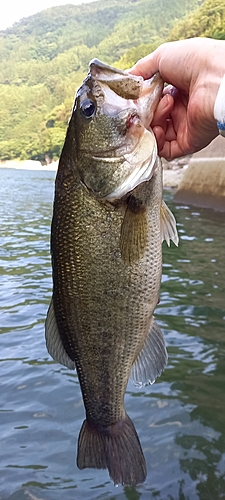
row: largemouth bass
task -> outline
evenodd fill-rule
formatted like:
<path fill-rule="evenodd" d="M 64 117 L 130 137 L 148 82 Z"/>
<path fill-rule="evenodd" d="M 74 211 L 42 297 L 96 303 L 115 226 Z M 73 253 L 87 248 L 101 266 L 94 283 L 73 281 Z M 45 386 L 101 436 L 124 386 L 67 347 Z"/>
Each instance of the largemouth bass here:
<path fill-rule="evenodd" d="M 162 264 L 162 240 L 178 242 L 175 219 L 162 199 L 162 166 L 158 157 L 155 138 L 148 126 L 161 96 L 163 83 L 158 73 L 147 81 L 93 60 L 90 64 L 90 72 L 77 92 L 57 173 L 53 216 L 51 232 L 51 246 L 53 277 L 53 295 L 46 321 L 46 342 L 49 353 L 57 361 L 71 369 L 77 370 L 86 412 L 86 418 L 81 429 L 78 441 L 77 465 L 81 469 L 86 467 L 107 468 L 115 484 L 134 485 L 145 481 L 146 475 L 146 466 L 144 457 L 134 425 L 124 409 L 124 396 L 129 377 L 138 385 L 153 383 L 163 370 L 167 362 L 167 354 L 164 340 L 159 327 L 154 320 L 153 313 L 159 298 Z"/>

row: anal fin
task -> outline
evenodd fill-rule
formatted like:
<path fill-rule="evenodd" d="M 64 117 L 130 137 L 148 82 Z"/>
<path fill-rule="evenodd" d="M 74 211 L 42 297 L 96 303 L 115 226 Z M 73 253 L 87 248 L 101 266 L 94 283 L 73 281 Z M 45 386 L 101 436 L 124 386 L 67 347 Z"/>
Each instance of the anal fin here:
<path fill-rule="evenodd" d="M 51 300 L 47 315 L 45 326 L 45 332 L 46 346 L 49 353 L 54 360 L 67 367 L 70 369 L 75 369 L 75 362 L 70 358 L 66 352 L 64 347 L 59 333 L 54 310 L 53 300 Z"/>
<path fill-rule="evenodd" d="M 153 319 L 151 326 L 150 331 L 146 340 L 143 348 L 136 360 L 132 368 L 131 375 L 130 377 L 136 386 L 141 387 L 145 385 L 152 384 L 154 383 L 156 378 L 160 376 L 165 367 L 167 363 L 168 357 L 165 344 L 164 338 L 162 333 L 158 325 Z"/>

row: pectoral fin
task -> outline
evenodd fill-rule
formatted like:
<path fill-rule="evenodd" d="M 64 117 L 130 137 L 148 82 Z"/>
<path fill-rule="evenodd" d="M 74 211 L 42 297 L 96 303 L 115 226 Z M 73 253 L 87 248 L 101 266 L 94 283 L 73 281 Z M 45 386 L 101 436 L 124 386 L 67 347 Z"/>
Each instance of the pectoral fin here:
<path fill-rule="evenodd" d="M 179 242 L 179 238 L 176 226 L 176 221 L 174 216 L 164 201 L 162 201 L 160 213 L 161 217 L 160 216 L 161 222 L 161 238 L 163 243 L 164 239 L 169 247 L 170 245 L 170 239 L 177 247 Z"/>
<path fill-rule="evenodd" d="M 45 330 L 46 346 L 49 353 L 53 359 L 63 365 L 64 365 L 70 369 L 75 369 L 75 363 L 68 355 L 65 350 L 59 333 L 54 310 L 53 300 L 51 300 L 47 315 L 45 326 Z"/>
<path fill-rule="evenodd" d="M 132 368 L 131 374 L 130 378 L 134 383 L 137 386 L 141 387 L 148 384 L 153 384 L 158 376 L 160 376 L 165 367 L 167 363 L 168 357 L 167 353 L 164 339 L 160 329 L 156 322 L 153 319 L 151 326 L 150 331 L 146 340 L 143 348 L 136 360 Z"/>
<path fill-rule="evenodd" d="M 143 257 L 147 245 L 148 237 L 148 222 L 146 210 L 142 209 L 136 212 L 130 209 L 129 205 L 128 205 L 121 228 L 120 245 L 121 256 L 125 263 L 130 264 L 139 260 Z"/>

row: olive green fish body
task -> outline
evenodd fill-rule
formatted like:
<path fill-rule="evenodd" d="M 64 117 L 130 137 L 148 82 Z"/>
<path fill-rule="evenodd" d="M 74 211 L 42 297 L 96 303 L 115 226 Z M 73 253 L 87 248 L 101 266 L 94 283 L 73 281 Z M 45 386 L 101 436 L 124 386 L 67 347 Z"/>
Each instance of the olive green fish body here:
<path fill-rule="evenodd" d="M 161 96 L 162 82 L 158 75 L 145 84 L 141 79 L 107 66 L 95 60 L 90 64 L 90 73 L 78 91 L 59 164 L 56 182 L 51 237 L 51 244 L 53 279 L 53 295 L 46 321 L 46 342 L 49 353 L 57 361 L 72 369 L 76 368 L 82 392 L 86 415 L 79 437 L 77 463 L 80 469 L 87 467 L 107 468 L 114 482 L 131 485 L 143 482 L 146 476 L 145 460 L 136 431 L 124 408 L 124 397 L 129 376 L 138 385 L 153 383 L 165 367 L 167 360 L 167 355 L 163 336 L 152 315 L 159 298 L 162 263 L 162 239 L 177 241 L 176 223 L 171 213 L 162 200 L 162 166 L 158 158 L 154 135 L 146 127 L 148 116 L 145 108 L 149 105 L 151 114 Z"/>
<path fill-rule="evenodd" d="M 149 228 L 143 257 L 131 263 L 125 261 L 121 255 L 121 229 L 128 206 L 127 201 L 115 206 L 109 203 L 96 200 L 80 182 L 76 183 L 71 175 L 71 180 L 55 200 L 52 228 L 53 285 L 53 304 L 61 337 L 67 353 L 75 362 L 81 385 L 88 418 L 103 425 L 110 425 L 124 415 L 123 399 L 131 368 L 140 351 L 149 332 L 150 322 L 157 300 L 161 277 L 160 210 L 160 196 L 154 206 L 145 204 L 144 215 L 148 220 Z M 135 243 L 129 242 L 131 254 Z M 149 192 L 151 198 L 151 188 Z"/>

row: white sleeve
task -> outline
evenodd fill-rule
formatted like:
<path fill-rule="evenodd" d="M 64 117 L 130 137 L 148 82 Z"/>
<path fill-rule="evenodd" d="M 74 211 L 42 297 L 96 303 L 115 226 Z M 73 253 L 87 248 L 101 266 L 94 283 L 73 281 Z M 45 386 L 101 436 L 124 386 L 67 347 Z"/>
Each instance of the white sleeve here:
<path fill-rule="evenodd" d="M 217 95 L 214 106 L 214 117 L 217 122 L 218 129 L 220 134 L 225 137 L 225 75 L 224 75 L 221 82 Z"/>

